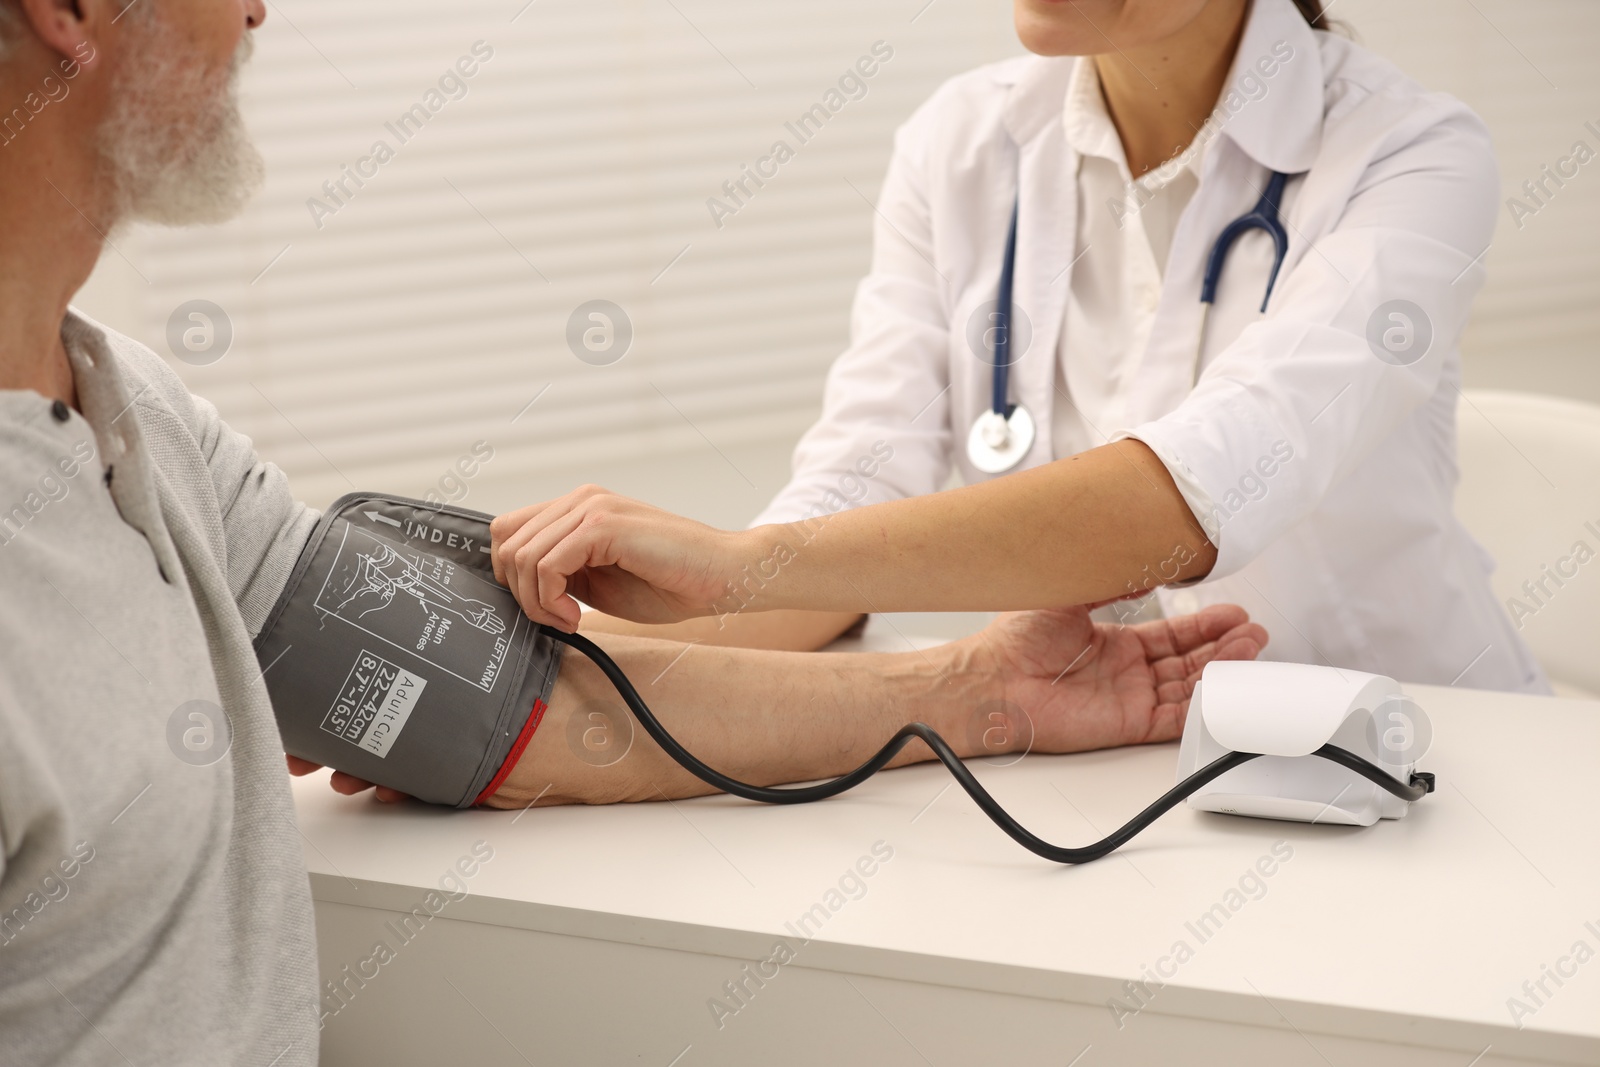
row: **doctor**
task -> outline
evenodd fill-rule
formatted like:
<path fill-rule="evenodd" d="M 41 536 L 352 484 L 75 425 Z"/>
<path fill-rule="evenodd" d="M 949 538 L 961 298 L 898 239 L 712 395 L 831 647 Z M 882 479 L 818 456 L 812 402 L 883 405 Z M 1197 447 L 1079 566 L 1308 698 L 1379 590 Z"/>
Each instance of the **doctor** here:
<path fill-rule="evenodd" d="M 570 629 L 579 623 L 576 599 L 638 624 L 672 623 L 682 638 L 770 647 L 819 647 L 868 611 L 1009 609 L 1099 603 L 1156 590 L 1166 614 L 1237 602 L 1273 634 L 1268 656 L 1379 672 L 1418 682 L 1546 692 L 1545 680 L 1490 591 L 1491 561 L 1452 514 L 1460 337 L 1483 274 L 1499 194 L 1495 161 L 1483 123 L 1456 99 L 1426 91 L 1385 61 L 1324 28 L 1315 0 L 1015 0 L 1016 26 L 1029 55 L 976 70 L 946 83 L 900 130 L 875 216 L 873 269 L 857 291 L 850 345 L 828 376 L 823 416 L 796 448 L 793 479 L 748 531 L 721 532 L 591 487 L 501 517 L 495 526 L 496 566 L 533 619 Z M 585 627 L 639 629 L 601 616 Z M 943 492 L 953 468 L 967 485 Z"/>

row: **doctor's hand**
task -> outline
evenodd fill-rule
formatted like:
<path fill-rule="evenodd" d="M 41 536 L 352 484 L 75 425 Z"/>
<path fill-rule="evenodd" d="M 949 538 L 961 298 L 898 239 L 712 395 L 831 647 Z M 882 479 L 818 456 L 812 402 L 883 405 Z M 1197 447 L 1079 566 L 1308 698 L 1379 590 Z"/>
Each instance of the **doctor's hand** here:
<path fill-rule="evenodd" d="M 1084 607 L 1005 613 L 971 639 L 981 663 L 994 669 L 1002 684 L 1001 704 L 985 706 L 993 721 L 983 723 L 984 746 L 995 751 L 1060 753 L 1177 739 L 1181 734 L 1191 695 L 1205 665 L 1213 660 L 1254 659 L 1269 641 L 1264 627 L 1250 621 L 1244 609 L 1235 605 L 1211 605 L 1199 613 L 1133 625 L 1095 624 Z M 1015 722 L 1011 708 L 1021 708 L 1027 721 Z"/>
<path fill-rule="evenodd" d="M 578 629 L 580 600 L 605 613 L 641 623 L 665 623 L 716 613 L 715 602 L 726 597 L 742 566 L 742 533 L 721 531 L 588 484 L 560 498 L 502 514 L 491 524 L 491 554 L 496 578 L 508 586 L 531 620 L 569 632 Z"/>

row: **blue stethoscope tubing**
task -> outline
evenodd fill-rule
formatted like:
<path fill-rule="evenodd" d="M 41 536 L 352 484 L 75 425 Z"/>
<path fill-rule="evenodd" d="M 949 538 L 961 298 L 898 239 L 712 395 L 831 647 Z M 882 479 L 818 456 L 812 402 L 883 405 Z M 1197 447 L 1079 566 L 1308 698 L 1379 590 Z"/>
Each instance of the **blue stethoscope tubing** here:
<path fill-rule="evenodd" d="M 1260 311 L 1265 312 L 1280 269 L 1285 259 L 1288 245 L 1288 235 L 1279 215 L 1279 205 L 1288 175 L 1282 172 L 1273 172 L 1261 196 L 1252 210 L 1234 220 L 1222 230 L 1211 250 L 1202 284 L 1200 299 L 1203 304 L 1213 304 L 1226 256 L 1232 245 L 1243 233 L 1253 229 L 1265 230 L 1274 243 L 1274 260 L 1268 279 Z"/>
<path fill-rule="evenodd" d="M 993 347 L 993 390 L 991 411 L 1003 418 L 1010 418 L 1013 406 L 1008 404 L 1009 359 L 1009 342 L 1012 311 L 1016 240 L 1018 224 L 1019 202 L 1014 201 L 998 288 Z"/>
<path fill-rule="evenodd" d="M 1241 235 L 1253 229 L 1264 230 L 1274 244 L 1274 257 L 1260 309 L 1264 314 L 1287 252 L 1289 236 L 1278 212 L 1288 175 L 1274 170 L 1254 207 L 1225 226 L 1210 250 L 1199 299 L 1206 310 L 1214 303 L 1217 289 L 1228 252 Z M 1016 243 L 1020 202 L 1020 196 L 1013 204 L 997 295 L 997 306 L 994 319 L 991 413 L 1009 422 L 1019 406 L 1008 401 L 1010 357 L 1009 346 L 1012 314 Z M 1018 453 L 1011 465 L 1022 458 Z"/>

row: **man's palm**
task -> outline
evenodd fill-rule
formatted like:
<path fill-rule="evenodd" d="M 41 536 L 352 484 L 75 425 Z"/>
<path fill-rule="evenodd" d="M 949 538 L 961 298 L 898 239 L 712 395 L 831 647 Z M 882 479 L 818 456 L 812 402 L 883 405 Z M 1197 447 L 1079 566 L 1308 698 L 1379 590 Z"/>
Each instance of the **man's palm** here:
<path fill-rule="evenodd" d="M 1030 722 L 1015 724 L 1017 743 L 1042 752 L 1066 752 L 1173 739 L 1181 734 L 1189 698 L 1205 664 L 1213 660 L 1251 660 L 1267 645 L 1267 632 L 1236 605 L 1214 605 L 1197 614 L 1128 626 L 1093 623 L 1086 608 L 1019 612 L 1002 615 L 982 634 L 999 659 L 1006 678 L 1005 701 L 1022 708 Z"/>

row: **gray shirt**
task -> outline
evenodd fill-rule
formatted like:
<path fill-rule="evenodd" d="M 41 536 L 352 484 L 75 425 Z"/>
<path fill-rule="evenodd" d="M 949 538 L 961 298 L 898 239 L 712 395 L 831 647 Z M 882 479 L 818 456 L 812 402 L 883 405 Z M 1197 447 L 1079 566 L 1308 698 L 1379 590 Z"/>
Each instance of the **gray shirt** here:
<path fill-rule="evenodd" d="M 62 325 L 83 415 L 27 391 L 0 391 L 0 981 L 0 1059 L 9 1064 L 314 1064 L 318 1053 L 317 973 L 311 904 L 280 740 L 250 641 L 281 590 L 317 516 L 291 497 L 285 478 L 148 349 L 71 312 Z"/>

